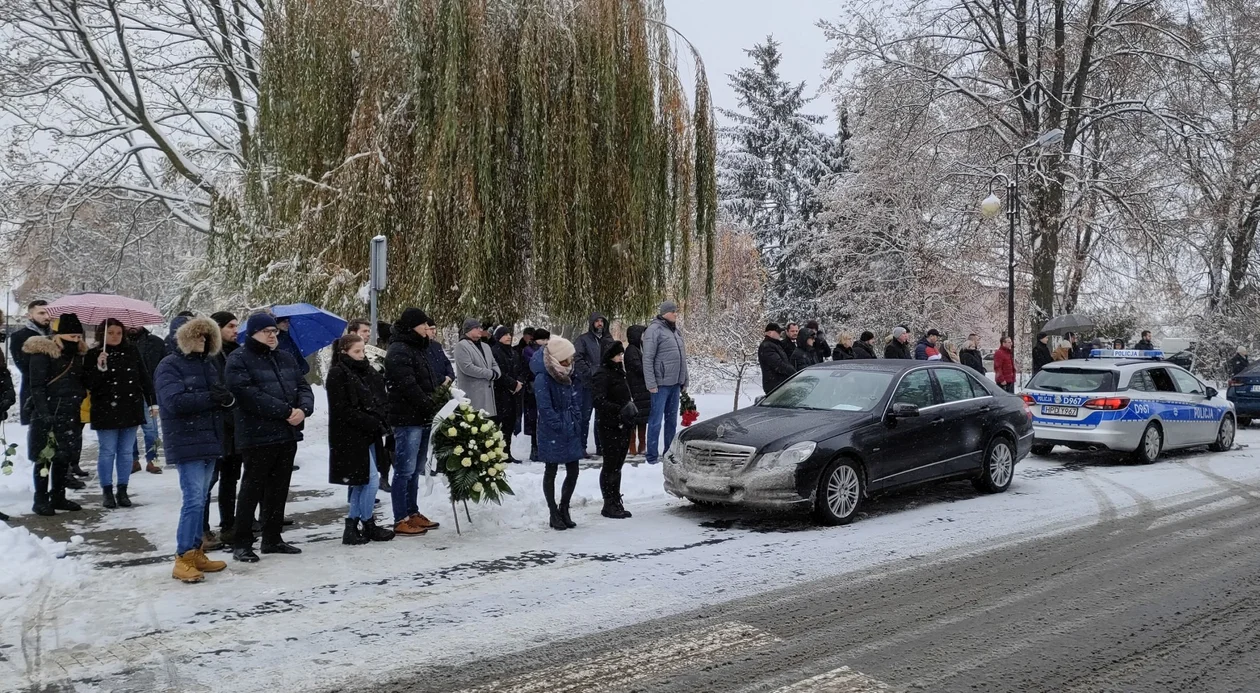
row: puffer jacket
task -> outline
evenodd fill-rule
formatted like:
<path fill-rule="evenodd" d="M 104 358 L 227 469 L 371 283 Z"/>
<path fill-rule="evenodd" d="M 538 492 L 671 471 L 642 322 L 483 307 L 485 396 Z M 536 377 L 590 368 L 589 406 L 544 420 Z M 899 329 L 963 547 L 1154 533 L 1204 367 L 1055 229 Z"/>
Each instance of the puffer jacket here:
<path fill-rule="evenodd" d="M 430 340 L 417 334 L 414 330 L 395 330 L 385 356 L 385 380 L 388 390 L 388 423 L 392 426 L 401 427 L 430 426 L 437 409 L 433 400 L 434 393 L 441 379 L 434 375 L 429 356 Z"/>
<path fill-rule="evenodd" d="M 649 391 L 660 387 L 679 386 L 686 387 L 688 383 L 685 342 L 680 328 L 663 317 L 657 316 L 647 328 L 643 337 L 643 364 L 645 383 Z"/>
<path fill-rule="evenodd" d="M 635 424 L 647 424 L 650 418 L 651 400 L 651 394 L 646 385 L 643 367 L 643 360 L 642 341 L 646 326 L 640 325 L 632 325 L 627 330 L 628 345 L 625 352 L 624 365 L 633 400 L 638 408 L 638 414 L 635 420 Z"/>
<path fill-rule="evenodd" d="M 223 417 L 224 433 L 223 437 L 224 449 L 224 455 L 236 455 L 235 430 L 235 418 L 231 410 L 236 407 L 235 402 Z M 227 358 L 241 346 L 235 342 L 221 342 L 221 351 L 215 355 L 211 359 L 219 374 L 219 380 L 226 386 L 226 366 Z"/>
<path fill-rule="evenodd" d="M 157 405 L 154 387 L 139 351 L 129 343 L 125 341 L 116 346 L 95 347 L 85 354 L 84 383 L 91 395 L 90 422 L 93 430 L 118 430 L 141 426 L 145 421 L 145 407 Z M 108 355 L 106 371 L 97 369 L 97 361 L 103 348 Z"/>
<path fill-rule="evenodd" d="M 165 357 L 159 365 L 155 377 L 155 384 L 163 434 L 162 439 L 167 461 L 172 464 L 218 459 L 234 449 L 228 438 L 226 423 L 230 418 L 232 403 L 219 404 L 212 395 L 215 390 L 227 391 L 217 363 L 222 346 L 219 328 L 215 322 L 207 318 L 196 318 L 185 322 L 176 333 L 177 353 Z M 193 350 L 198 343 L 207 343 L 207 350 L 200 352 Z"/>
<path fill-rule="evenodd" d="M 612 362 L 612 357 L 617 353 L 624 353 L 618 350 L 606 350 L 606 355 L 600 367 L 595 373 L 592 383 L 593 401 L 596 423 L 603 437 L 603 444 L 607 446 L 609 439 L 628 440 L 631 426 L 622 417 L 623 409 L 632 402 L 631 391 L 623 363 Z"/>
<path fill-rule="evenodd" d="M 559 382 L 548 373 L 544 364 L 544 350 L 540 349 L 535 353 L 530 365 L 535 378 L 534 388 L 537 407 L 536 435 L 538 450 L 538 460 L 547 463 L 566 463 L 580 461 L 585 454 L 586 434 L 582 431 L 581 406 L 581 396 L 578 390 L 572 383 L 566 384 Z"/>
<path fill-rule="evenodd" d="M 227 360 L 226 372 L 228 387 L 236 399 L 238 406 L 234 413 L 237 449 L 243 450 L 256 447 L 301 441 L 304 423 L 292 427 L 287 421 L 293 409 L 301 409 L 308 417 L 314 410 L 313 394 L 298 365 L 291 355 L 277 348 L 273 350 L 254 339 L 247 339 L 244 346 L 236 350 Z"/>
<path fill-rule="evenodd" d="M 30 337 L 23 343 L 23 352 L 29 356 L 28 367 L 30 385 L 27 406 L 31 411 L 33 418 L 72 417 L 78 423 L 80 406 L 88 393 L 83 382 L 83 357 L 87 350 L 86 344 L 81 341 L 77 344 L 63 343 L 54 337 Z"/>
<path fill-rule="evenodd" d="M 612 343 L 613 339 L 609 331 L 608 319 L 600 313 L 591 313 L 588 322 L 588 331 L 579 336 L 574 342 L 575 351 L 574 372 L 580 387 L 591 389 L 594 376 L 601 366 L 603 352 Z M 596 320 L 601 320 L 605 323 L 602 330 L 596 331 L 595 324 Z"/>

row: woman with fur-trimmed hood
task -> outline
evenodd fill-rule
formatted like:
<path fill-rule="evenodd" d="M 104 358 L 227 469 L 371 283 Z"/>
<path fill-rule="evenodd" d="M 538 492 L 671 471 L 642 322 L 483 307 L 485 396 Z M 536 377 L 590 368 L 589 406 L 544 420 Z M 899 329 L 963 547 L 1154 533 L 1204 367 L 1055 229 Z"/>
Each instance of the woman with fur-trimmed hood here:
<path fill-rule="evenodd" d="M 83 380 L 84 355 L 87 349 L 81 322 L 75 313 L 60 315 L 54 335 L 50 337 L 31 337 L 24 342 L 22 350 L 28 357 L 29 396 L 25 406 L 31 422 L 28 432 L 28 455 L 33 464 L 35 490 L 33 512 L 45 516 L 54 516 L 56 510 L 79 511 L 82 506 L 66 498 L 66 476 L 71 466 L 79 460 L 82 444 L 80 410 L 87 393 Z M 51 442 L 55 449 L 50 466 L 40 463 L 41 454 Z"/>
<path fill-rule="evenodd" d="M 211 561 L 202 550 L 204 516 L 211 482 L 217 461 L 226 453 L 224 421 L 235 400 L 223 381 L 214 359 L 222 347 L 220 329 L 215 321 L 205 318 L 191 318 L 175 332 L 177 351 L 164 358 L 157 369 L 155 380 L 167 463 L 175 466 L 179 473 L 182 503 L 177 532 L 177 556 L 172 577 L 185 582 L 201 582 L 205 572 L 219 572 L 227 566 L 223 561 Z"/>

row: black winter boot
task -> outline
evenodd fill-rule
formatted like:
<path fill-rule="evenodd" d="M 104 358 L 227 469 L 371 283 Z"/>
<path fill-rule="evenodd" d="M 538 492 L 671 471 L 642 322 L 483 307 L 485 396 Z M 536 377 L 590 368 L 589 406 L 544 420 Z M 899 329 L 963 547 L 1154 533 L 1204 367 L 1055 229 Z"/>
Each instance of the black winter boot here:
<path fill-rule="evenodd" d="M 393 539 L 396 533 L 393 530 L 377 526 L 374 519 L 362 521 L 362 535 L 371 541 L 380 542 L 389 541 Z"/>
<path fill-rule="evenodd" d="M 34 502 L 32 508 L 32 512 L 41 516 L 55 516 L 56 514 L 50 499 L 47 493 L 41 493 L 37 491 L 34 497 Z"/>
<path fill-rule="evenodd" d="M 570 510 L 567 504 L 560 507 L 559 512 L 560 517 L 567 529 L 577 528 L 577 524 L 572 519 L 570 515 Z"/>
<path fill-rule="evenodd" d="M 346 518 L 342 541 L 343 545 L 360 545 L 369 543 L 370 539 L 364 536 L 360 533 L 358 525 L 358 519 Z"/>
<path fill-rule="evenodd" d="M 55 510 L 78 511 L 82 509 L 79 504 L 65 497 L 65 488 L 59 488 L 52 492 L 52 508 Z"/>
<path fill-rule="evenodd" d="M 86 484 L 75 476 L 72 472 L 68 472 L 63 482 L 63 487 L 76 490 L 82 490 L 86 488 Z"/>
<path fill-rule="evenodd" d="M 90 475 L 87 471 L 83 470 L 80 464 L 76 462 L 72 467 L 72 475 L 79 478 L 86 478 L 90 476 Z"/>
<path fill-rule="evenodd" d="M 550 510 L 550 528 L 557 530 L 565 530 L 569 528 L 560 512 L 556 507 Z"/>
<path fill-rule="evenodd" d="M 128 485 L 124 484 L 120 484 L 117 488 L 117 494 L 116 498 L 118 506 L 126 508 L 132 507 L 132 503 L 128 495 Z"/>
<path fill-rule="evenodd" d="M 117 508 L 117 503 L 114 494 L 113 486 L 103 486 L 102 489 L 103 502 L 102 503 L 104 508 L 111 509 Z"/>
<path fill-rule="evenodd" d="M 631 513 L 625 509 L 623 501 L 623 496 L 619 496 L 616 502 L 617 510 L 620 515 L 619 519 L 627 519 L 632 517 L 632 513 Z"/>

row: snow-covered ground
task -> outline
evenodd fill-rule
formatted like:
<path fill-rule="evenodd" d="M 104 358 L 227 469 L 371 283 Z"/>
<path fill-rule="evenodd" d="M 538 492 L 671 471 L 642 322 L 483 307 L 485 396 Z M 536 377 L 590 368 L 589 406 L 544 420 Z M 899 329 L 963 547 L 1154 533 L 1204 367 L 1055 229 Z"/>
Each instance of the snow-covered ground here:
<path fill-rule="evenodd" d="M 0 691 L 57 683 L 79 690 L 315 690 L 465 661 L 471 654 L 503 654 L 795 584 L 944 553 L 956 555 L 1191 501 L 1218 503 L 1217 495 L 1260 481 L 1260 431 L 1240 431 L 1238 448 L 1225 454 L 1176 454 L 1151 467 L 1131 467 L 1102 456 L 1067 453 L 1021 463 L 1010 493 L 981 497 L 965 482 L 916 490 L 877 500 L 848 528 L 816 528 L 807 517 L 697 508 L 662 493 L 660 467 L 627 467 L 623 485 L 633 520 L 615 521 L 599 517 L 598 471 L 584 468 L 575 499 L 576 531 L 557 532 L 547 529 L 539 464 L 510 469 L 516 495 L 501 506 L 476 506 L 459 536 L 440 481 L 420 509 L 443 526 L 427 536 L 359 547 L 340 545 L 345 489 L 326 483 L 326 419 L 322 411 L 311 419 L 287 513 L 298 523 L 285 536 L 305 550 L 302 556 L 265 556 L 257 565 L 232 564 L 197 586 L 170 579 L 179 496 L 177 474 L 135 475 L 132 485 L 136 508 L 100 511 L 92 488 L 77 494 L 88 509 L 48 519 L 19 516 L 13 523 L 36 527 L 64 544 L 0 524 Z M 0 478 L 0 510 L 29 513 L 29 467 L 22 462 L 12 477 Z M 698 395 L 702 419 L 730 410 L 730 394 Z M 522 437 L 514 450 L 523 457 L 528 445 Z M 381 516 L 388 513 L 388 497 L 381 493 Z"/>

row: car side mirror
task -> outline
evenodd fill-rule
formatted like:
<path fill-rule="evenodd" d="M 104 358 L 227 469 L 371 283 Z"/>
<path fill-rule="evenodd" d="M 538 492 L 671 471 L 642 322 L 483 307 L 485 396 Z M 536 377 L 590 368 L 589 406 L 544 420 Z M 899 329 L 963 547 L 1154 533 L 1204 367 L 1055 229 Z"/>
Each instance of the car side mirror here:
<path fill-rule="evenodd" d="M 920 416 L 920 411 L 917 405 L 909 403 L 894 403 L 890 409 L 890 415 L 894 418 L 911 418 Z"/>
<path fill-rule="evenodd" d="M 1213 399 L 1217 397 L 1219 393 L 1217 389 L 1210 387 L 1206 387 L 1206 397 L 1209 399 Z"/>
<path fill-rule="evenodd" d="M 763 396 L 759 396 L 755 397 L 754 401 L 754 405 L 759 405 L 765 398 L 764 394 Z"/>

